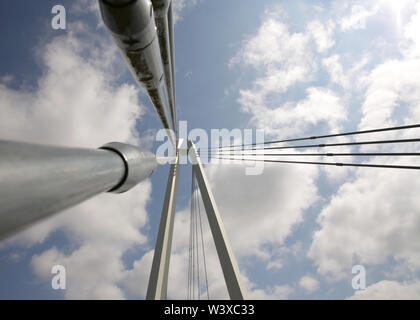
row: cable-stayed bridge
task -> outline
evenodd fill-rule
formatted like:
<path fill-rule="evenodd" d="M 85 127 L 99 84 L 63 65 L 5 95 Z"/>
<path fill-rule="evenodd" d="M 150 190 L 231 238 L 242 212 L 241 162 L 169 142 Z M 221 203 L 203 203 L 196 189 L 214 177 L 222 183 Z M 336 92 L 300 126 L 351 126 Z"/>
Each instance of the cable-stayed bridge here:
<path fill-rule="evenodd" d="M 174 161 L 171 162 L 146 299 L 166 299 L 174 225 L 181 157 L 188 156 L 192 164 L 189 243 L 187 299 L 212 298 L 208 286 L 206 255 L 203 234 L 203 216 L 201 208 L 205 210 L 229 295 L 231 299 L 246 299 L 246 293 L 234 254 L 201 160 L 200 155 L 205 155 L 211 159 L 243 164 L 250 161 L 257 162 L 285 164 L 370 168 L 382 169 L 419 170 L 420 166 L 394 162 L 401 159 L 420 156 L 416 149 L 411 152 L 406 151 L 366 152 L 340 152 L 339 147 L 387 146 L 412 146 L 420 141 L 419 137 L 401 138 L 363 138 L 367 135 L 406 132 L 420 127 L 420 124 L 405 125 L 355 131 L 268 141 L 261 143 L 238 144 L 198 150 L 193 141 L 188 141 L 186 148 L 178 135 L 176 96 L 174 27 L 172 0 L 99 0 L 102 19 L 138 84 L 145 89 L 174 149 Z M 138 147 L 116 142 L 108 143 L 96 150 L 38 145 L 7 141 L 0 141 L 0 237 L 5 238 L 37 221 L 103 192 L 121 193 L 129 190 L 152 174 L 159 164 L 154 154 Z M 327 160 L 335 157 L 346 157 L 360 159 L 356 162 L 338 162 Z M 354 141 L 339 142 L 326 140 L 341 137 L 358 138 Z M 385 160 L 379 163 L 364 161 L 370 157 Z M 318 160 L 305 160 L 313 156 Z"/>

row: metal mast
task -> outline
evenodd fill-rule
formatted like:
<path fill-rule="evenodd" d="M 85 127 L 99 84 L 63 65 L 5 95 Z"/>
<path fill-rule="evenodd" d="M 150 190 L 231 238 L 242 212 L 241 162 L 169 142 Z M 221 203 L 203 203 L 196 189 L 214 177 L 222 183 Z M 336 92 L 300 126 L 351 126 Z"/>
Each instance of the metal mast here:
<path fill-rule="evenodd" d="M 171 56 L 166 59 L 167 63 L 164 70 L 155 19 L 152 3 L 148 0 L 99 0 L 99 4 L 103 21 L 126 62 L 133 76 L 139 85 L 146 89 L 149 97 L 161 121 L 164 128 L 166 129 L 175 149 L 176 148 L 175 137 L 170 133 L 171 126 L 169 121 L 167 115 L 161 83 L 162 79 L 169 79 L 173 80 L 173 75 L 169 74 L 165 74 L 165 70 L 173 71 L 168 64 L 170 60 Z M 170 43 L 169 33 L 162 43 Z M 173 94 L 168 93 L 168 100 L 172 101 Z M 164 50 L 169 48 L 165 46 L 163 51 L 165 55 L 170 53 Z M 158 11 L 161 14 L 165 9 Z M 171 124 L 175 125 L 174 118 Z M 159 15 L 158 21 L 162 21 Z M 175 127 L 171 128 L 176 131 Z M 165 32 L 166 28 L 161 34 Z"/>
<path fill-rule="evenodd" d="M 164 202 L 156 244 L 152 266 L 147 290 L 146 299 L 151 300 L 161 300 L 167 298 L 167 287 L 173 232 L 177 193 L 178 187 L 178 180 L 180 167 L 179 164 L 179 153 L 176 157 L 175 163 L 171 165 Z"/>
<path fill-rule="evenodd" d="M 177 140 L 174 49 L 172 0 L 99 0 L 102 17 L 104 22 L 127 63 L 134 77 L 139 84 L 146 89 L 163 125 L 172 141 L 176 154 L 175 163 L 171 165 L 154 255 L 146 297 L 148 299 L 167 299 L 167 287 L 176 204 L 176 200 L 178 185 L 180 151 L 175 139 Z M 245 294 L 240 279 L 239 270 L 231 249 L 216 205 L 200 161 L 193 143 L 189 142 L 189 147 L 193 150 L 192 154 L 193 166 L 201 193 L 230 297 L 234 299 L 245 299 Z M 170 111 L 174 136 L 169 132 L 170 127 L 161 88 L 161 80 L 164 79 L 167 100 Z"/>
<path fill-rule="evenodd" d="M 196 148 L 193 142 L 188 141 L 189 153 L 193 168 L 202 197 L 203 202 L 212 234 L 220 262 L 228 291 L 229 295 L 232 300 L 241 300 L 246 299 L 245 289 L 242 283 L 238 266 L 229 242 L 213 195 Z"/>

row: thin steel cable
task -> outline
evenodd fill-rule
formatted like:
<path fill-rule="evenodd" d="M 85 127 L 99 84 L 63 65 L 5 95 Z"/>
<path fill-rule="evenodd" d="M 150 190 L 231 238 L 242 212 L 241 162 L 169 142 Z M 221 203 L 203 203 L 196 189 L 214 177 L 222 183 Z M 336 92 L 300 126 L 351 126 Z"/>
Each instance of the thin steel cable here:
<path fill-rule="evenodd" d="M 344 136 L 364 134 L 370 133 L 390 131 L 418 128 L 420 127 L 420 124 L 413 124 L 415 125 L 410 125 L 390 127 L 373 129 L 368 130 L 356 131 L 342 133 L 323 135 L 315 136 L 311 136 L 298 138 L 278 140 L 270 141 L 262 143 L 256 143 L 236 145 L 221 147 L 209 148 L 212 149 L 221 149 L 241 147 L 248 146 L 262 145 L 278 143 L 292 142 L 308 140 L 313 140 L 317 139 Z"/>
<path fill-rule="evenodd" d="M 420 170 L 420 166 L 393 165 L 370 164 L 350 163 L 335 163 L 327 162 L 293 161 L 271 160 L 254 159 L 236 158 L 216 158 L 223 160 L 230 160 L 253 161 L 262 162 L 275 163 L 298 164 L 305 164 L 322 165 L 333 166 L 346 167 L 344 166 L 351 167 L 364 167 L 379 168 L 402 169 L 409 169 Z"/>
<path fill-rule="evenodd" d="M 288 149 L 311 148 L 318 148 L 336 146 L 342 146 L 359 145 L 382 144 L 401 143 L 420 142 L 420 138 L 412 138 L 410 139 L 404 139 L 382 140 L 363 141 L 355 142 L 336 143 L 322 144 L 317 144 L 301 145 L 297 145 L 281 147 L 274 147 L 254 148 L 246 149 L 247 151 L 256 150 L 277 150 Z"/>
<path fill-rule="evenodd" d="M 227 156 L 231 155 L 236 156 L 420 156 L 420 153 L 278 153 L 280 154 L 272 153 L 244 153 L 241 150 L 241 154 L 229 153 L 219 153 L 216 155 L 223 156 Z"/>

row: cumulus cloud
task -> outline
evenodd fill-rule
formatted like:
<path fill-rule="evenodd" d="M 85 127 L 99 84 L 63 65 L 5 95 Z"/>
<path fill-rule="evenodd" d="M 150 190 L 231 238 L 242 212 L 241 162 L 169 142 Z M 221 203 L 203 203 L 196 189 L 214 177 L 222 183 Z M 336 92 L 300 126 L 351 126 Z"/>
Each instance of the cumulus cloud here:
<path fill-rule="evenodd" d="M 343 272 L 347 272 L 357 262 L 364 264 L 383 264 L 390 256 L 397 261 L 408 265 L 411 270 L 419 269 L 420 265 L 417 228 L 419 227 L 418 214 L 420 210 L 417 198 L 420 186 L 413 177 L 413 173 L 408 172 L 377 170 L 359 170 L 354 182 L 345 183 L 327 206 L 323 210 L 319 218 L 321 229 L 315 233 L 313 243 L 309 254 L 317 263 L 319 272 L 325 275 L 329 274 L 338 275 Z"/>
<path fill-rule="evenodd" d="M 309 133 L 314 126 L 322 125 L 326 131 L 339 131 L 349 116 L 347 101 L 331 87 L 314 84 L 320 65 L 328 72 L 330 81 L 350 93 L 356 87 L 364 94 L 359 128 L 364 129 L 420 121 L 420 78 L 414 70 L 420 70 L 419 36 L 420 5 L 403 30 L 404 39 L 399 44 L 401 56 L 376 64 L 369 74 L 360 73 L 372 59 L 370 55 L 349 65 L 344 64 L 345 54 L 335 51 L 338 32 L 365 28 L 367 19 L 377 13 L 378 6 L 359 3 L 344 6 L 346 11 L 336 19 L 312 20 L 300 31 L 293 31 L 279 12 L 268 14 L 255 34 L 247 37 L 229 64 L 231 68 L 242 66 L 255 72 L 254 82 L 240 89 L 238 99 L 240 110 L 250 115 L 251 121 L 274 137 Z M 117 84 L 112 61 L 119 58 L 113 44 L 84 38 L 70 32 L 65 36 L 55 38 L 38 52 L 45 70 L 34 89 L 17 89 L 10 84 L 16 80 L 8 74 L 0 77 L 0 134 L 2 138 L 74 146 L 97 147 L 112 140 L 140 143 L 135 127 L 145 110 L 137 99 L 138 91 L 134 86 Z M 62 264 L 67 268 L 68 281 L 67 298 L 124 298 L 128 295 L 144 298 L 154 251 L 148 251 L 127 270 L 122 261 L 122 254 L 134 246 L 143 246 L 147 240 L 142 230 L 147 224 L 146 205 L 150 198 L 151 184 L 147 181 L 128 193 L 121 195 L 102 195 L 35 226 L 2 245 L 19 244 L 27 246 L 43 242 L 56 230 L 62 230 L 71 244 L 71 250 L 52 247 L 33 256 L 30 266 L 40 279 L 50 279 L 52 264 Z M 420 267 L 418 230 L 420 226 L 418 196 L 420 186 L 412 172 L 400 171 L 357 170 L 323 206 L 308 254 L 319 274 L 337 279 L 350 277 L 353 264 L 380 265 L 390 260 L 404 267 L 408 273 L 417 272 Z M 243 166 L 225 164 L 206 168 L 232 247 L 238 259 L 244 282 L 252 299 L 284 299 L 292 296 L 298 288 L 309 294 L 319 289 L 319 280 L 307 273 L 299 278 L 296 285 L 276 284 L 262 288 L 248 275 L 250 263 L 262 263 L 269 270 L 284 268 L 284 256 L 291 251 L 284 244 L 305 218 L 308 210 L 320 199 L 317 183 L 320 172 L 317 167 L 267 165 L 261 176 L 245 176 Z M 187 209 L 177 212 L 169 282 L 169 298 L 185 299 L 187 282 L 189 214 Z M 419 297 L 418 281 L 393 281 L 383 280 L 357 293 L 351 298 L 380 298 Z M 207 256 L 210 297 L 224 299 L 228 297 L 213 241 L 208 229 L 204 234 Z M 179 21 L 181 9 L 194 5 L 197 1 L 178 0 L 174 2 L 175 19 Z M 289 90 L 301 86 L 303 94 L 290 100 Z M 85 30 L 82 24 L 75 24 L 74 32 Z M 152 131 L 149 136 L 143 143 L 150 143 Z M 368 161 L 391 161 L 374 158 Z M 205 297 L 203 286 L 200 294 Z"/>
<path fill-rule="evenodd" d="M 98 35 L 78 20 L 68 22 L 67 35 L 53 38 L 48 44 L 38 47 L 36 51 L 43 70 L 34 89 L 17 89 L 11 86 L 18 81 L 9 75 L 2 76 L 0 80 L 0 134 L 3 139 L 20 140 L 37 143 L 96 148 L 111 140 L 150 146 L 154 132 L 150 130 L 140 139 L 135 125 L 146 111 L 138 99 L 139 91 L 138 86 L 119 84 L 120 70 L 126 68 L 115 46 L 110 39 Z M 150 199 L 151 181 L 146 181 L 127 193 L 119 195 L 106 194 L 98 196 L 45 221 L 39 223 L 2 244 L 3 247 L 17 244 L 27 247 L 44 242 L 55 230 L 63 230 L 73 249 L 70 253 L 55 247 L 35 255 L 32 259 L 31 265 L 35 274 L 42 279 L 49 279 L 52 265 L 61 264 L 67 268 L 68 286 L 65 294 L 67 298 L 125 298 L 125 293 L 119 286 L 130 293 L 130 279 L 135 275 L 136 263 L 133 270 L 126 270 L 122 262 L 122 254 L 134 246 L 146 244 L 147 238 L 141 230 L 147 225 L 146 205 Z M 98 22 L 97 28 L 101 26 L 97 2 L 81 0 L 71 5 L 68 10 L 73 14 L 94 14 Z M 183 10 L 196 4 L 196 0 L 174 0 L 174 19 L 178 21 Z M 142 260 L 147 262 L 151 254 L 145 254 Z M 148 283 L 145 277 L 141 283 Z"/>
<path fill-rule="evenodd" d="M 267 165 L 262 176 L 246 176 L 243 166 L 222 164 L 214 165 L 209 164 L 205 169 L 234 254 L 238 262 L 243 282 L 247 290 L 248 297 L 256 299 L 285 299 L 295 292 L 294 288 L 287 284 L 274 284 L 263 288 L 248 275 L 248 266 L 258 263 L 265 264 L 267 268 L 272 268 L 271 262 L 283 258 L 284 241 L 303 220 L 306 210 L 316 202 L 318 198 L 315 187 L 315 180 L 319 171 L 314 167 L 288 167 L 272 165 Z M 169 274 L 168 297 L 176 299 L 185 299 L 187 295 L 188 277 L 189 242 L 190 218 L 189 208 L 176 213 L 171 259 L 171 265 Z M 201 205 L 204 246 L 206 251 L 207 275 L 211 299 L 228 299 L 228 294 L 217 254 L 208 224 L 204 209 Z M 123 283 L 130 288 L 130 279 L 136 275 L 139 279 L 146 279 L 150 271 L 152 252 L 148 252 L 147 258 L 142 258 L 134 264 L 134 268 Z M 204 270 L 203 259 L 200 260 L 201 297 L 206 298 Z M 145 288 L 131 285 L 131 292 L 139 297 L 144 297 Z"/>
<path fill-rule="evenodd" d="M 182 20 L 182 11 L 183 11 L 188 8 L 192 7 L 197 4 L 198 0 L 173 0 L 173 9 L 174 21 L 175 23 L 181 20 Z"/>
<path fill-rule="evenodd" d="M 364 290 L 359 290 L 352 296 L 348 299 L 355 300 L 360 300 L 364 299 L 371 300 L 418 300 L 420 297 L 420 281 L 404 282 L 400 283 L 396 281 L 383 280 L 369 286 Z"/>
<path fill-rule="evenodd" d="M 420 80 L 415 70 L 419 69 L 418 39 L 419 3 L 401 33 L 404 36 L 398 44 L 400 55 L 384 61 L 375 61 L 373 53 L 365 52 L 355 60 L 351 60 L 351 53 L 332 51 L 339 32 L 365 28 L 367 19 L 376 14 L 384 3 L 364 4 L 360 2 L 353 5 L 343 5 L 337 19 L 324 24 L 317 20 L 310 22 L 304 32 L 291 32 L 281 15 L 269 15 L 255 34 L 244 41 L 238 53 L 230 60 L 230 68 L 240 64 L 256 72 L 255 80 L 250 88 L 240 88 L 238 100 L 241 110 L 251 115 L 251 119 L 257 126 L 265 129 L 267 135 L 285 137 L 308 132 L 318 124 L 326 125 L 330 132 L 338 132 L 350 116 L 349 105 L 362 97 L 361 118 L 358 125 L 361 130 L 372 128 L 415 123 L 419 121 L 420 99 Z M 308 256 L 313 259 L 320 274 L 337 279 L 351 276 L 351 268 L 354 264 L 381 265 L 390 260 L 399 265 L 404 265 L 406 270 L 415 271 L 419 269 L 417 219 L 420 208 L 416 199 L 420 187 L 410 172 L 386 170 L 352 170 L 351 175 L 345 174 L 351 180 L 335 179 L 339 187 L 338 192 L 325 202 L 318 220 L 320 229 L 315 232 Z M 311 80 L 318 69 L 318 61 L 329 74 L 329 88 L 311 85 Z M 372 146 L 360 148 L 360 151 L 415 151 L 416 145 L 382 147 Z M 414 160 L 399 158 L 372 158 L 364 161 L 374 163 L 400 163 L 416 165 Z M 281 101 L 290 95 L 289 89 L 306 87 L 304 96 L 292 101 Z M 407 131 L 402 133 L 381 134 L 382 138 L 410 138 L 418 131 Z M 270 268 L 282 267 L 282 260 L 271 257 Z M 335 84 L 345 90 L 343 96 L 333 90 L 331 84 Z M 303 288 L 311 281 L 305 275 L 298 285 Z M 329 178 L 339 176 L 334 172 Z M 361 136 L 354 139 L 367 139 Z M 377 138 L 376 134 L 368 138 Z M 346 158 L 349 162 L 354 159 Z"/>
<path fill-rule="evenodd" d="M 81 41 L 70 32 L 69 35 L 56 38 L 44 48 L 41 58 L 44 66 L 45 74 L 40 78 L 34 90 L 19 90 L 13 89 L 4 84 L 0 84 L 1 119 L 2 123 L 0 133 L 3 139 L 18 139 L 30 142 L 39 142 L 77 146 L 98 147 L 108 141 L 116 140 L 136 143 L 138 138 L 135 129 L 136 119 L 144 113 L 144 108 L 139 103 L 137 99 L 138 90 L 132 85 L 113 86 L 111 56 L 117 60 L 119 57 L 113 49 L 109 50 L 105 45 L 99 48 L 91 45 L 89 41 Z M 110 71 L 105 71 L 108 66 Z"/>
<path fill-rule="evenodd" d="M 332 129 L 337 129 L 340 123 L 347 118 L 346 109 L 339 96 L 330 89 L 319 87 L 306 87 L 306 98 L 299 101 L 282 102 L 280 96 L 296 85 L 305 84 L 314 79 L 318 66 L 316 52 L 324 53 L 336 43 L 333 37 L 334 22 L 330 19 L 325 25 L 318 20 L 309 21 L 306 32 L 290 32 L 288 26 L 283 20 L 283 15 L 271 12 L 268 16 L 255 35 L 245 40 L 238 52 L 230 61 L 230 66 L 234 67 L 239 64 L 253 68 L 258 76 L 250 89 L 240 88 L 238 101 L 242 111 L 251 115 L 251 119 L 257 127 L 264 128 L 266 134 L 273 136 L 290 136 L 302 133 L 312 126 L 324 121 Z"/>
<path fill-rule="evenodd" d="M 134 144 L 150 145 L 154 131 L 146 131 L 146 138 L 139 139 L 136 125 L 146 110 L 138 99 L 140 92 L 137 86 L 119 83 L 122 72 L 126 67 L 110 37 L 103 37 L 98 30 L 101 26 L 97 2 L 81 0 L 74 3 L 68 10 L 73 14 L 94 14 L 98 20 L 97 30 L 92 30 L 79 20 L 68 21 L 68 30 L 64 36 L 55 37 L 35 50 L 43 71 L 33 88 L 21 87 L 12 75 L 3 75 L 0 79 L 0 134 L 2 139 L 19 140 L 36 143 L 95 148 L 111 141 L 120 141 Z M 51 278 L 52 265 L 60 264 L 66 267 L 67 280 L 66 299 L 121 299 L 132 292 L 133 276 L 144 294 L 148 276 L 151 253 L 143 255 L 143 260 L 134 263 L 134 269 L 127 270 L 122 261 L 123 254 L 135 246 L 142 246 L 148 241 L 143 231 L 148 221 L 146 206 L 150 199 L 151 191 L 151 181 L 145 181 L 132 190 L 122 195 L 103 194 L 37 224 L 2 243 L 2 248 L 12 246 L 19 251 L 18 246 L 30 247 L 44 242 L 57 230 L 65 234 L 68 244 L 66 248 L 53 247 L 33 256 L 31 260 L 31 267 L 36 276 L 46 281 Z M 193 6 L 197 1 L 174 0 L 175 19 L 179 19 L 183 9 Z M 142 279 L 136 271 L 138 263 L 148 265 Z"/>
<path fill-rule="evenodd" d="M 344 183 L 328 204 L 323 209 L 319 217 L 320 230 L 315 233 L 309 255 L 316 263 L 320 274 L 341 278 L 345 276 L 354 264 L 373 265 L 381 265 L 393 260 L 398 266 L 403 266 L 408 273 L 416 272 L 420 268 L 419 243 L 418 235 L 420 206 L 418 199 L 420 188 L 416 173 L 399 170 L 358 170 L 353 180 Z M 362 108 L 362 117 L 359 125 L 361 129 L 416 123 L 420 120 L 419 108 L 420 104 L 420 79 L 415 71 L 419 68 L 419 58 L 416 54 L 417 45 L 411 36 L 404 40 L 402 58 L 389 60 L 377 66 L 371 71 Z M 356 296 L 379 297 L 381 289 L 385 290 L 384 297 L 392 290 L 395 298 L 402 289 L 402 285 L 384 281 L 372 286 L 366 293 L 357 293 Z M 416 151 L 417 145 L 397 146 L 391 147 L 372 146 L 361 150 L 381 151 L 388 150 L 395 151 Z M 410 165 L 418 165 L 414 159 L 393 158 L 385 159 L 372 158 L 370 162 L 402 163 Z M 406 138 L 416 136 L 418 130 L 392 133 L 384 136 Z M 418 13 L 413 15 L 405 30 L 405 34 L 411 34 L 419 18 Z M 402 113 L 404 117 L 395 117 Z"/>
<path fill-rule="evenodd" d="M 187 208 L 176 213 L 174 228 L 174 236 L 172 244 L 168 284 L 168 298 L 173 299 L 186 299 L 188 294 L 189 239 L 189 232 L 185 232 L 190 229 L 190 212 Z M 203 206 L 201 210 L 202 217 L 203 235 L 205 251 L 207 276 L 209 288 L 210 299 L 228 299 L 229 297 L 216 251 L 213 240 L 210 232 Z M 154 251 L 152 250 L 144 254 L 142 258 L 134 262 L 132 269 L 126 272 L 121 282 L 121 286 L 129 293 L 136 297 L 145 298 L 146 294 L 148 281 L 152 263 Z M 201 250 L 201 237 L 199 244 L 200 279 L 200 297 L 207 300 L 207 295 L 203 254 Z M 193 298 L 198 299 L 197 287 Z M 248 284 L 248 280 L 244 275 L 243 280 Z"/>
<path fill-rule="evenodd" d="M 263 174 L 258 176 L 245 176 L 243 166 L 232 164 L 207 165 L 206 171 L 221 215 L 233 250 L 237 258 L 250 297 L 257 299 L 284 299 L 293 293 L 291 286 L 274 284 L 270 287 L 261 288 L 247 276 L 246 260 L 248 264 L 252 261 L 266 264 L 268 269 L 271 261 L 282 258 L 279 248 L 283 247 L 285 240 L 293 231 L 296 226 L 303 221 L 306 210 L 318 200 L 315 188 L 315 182 L 318 172 L 314 167 L 305 168 L 297 167 L 293 168 L 273 165 L 265 166 Z M 215 282 L 215 287 L 222 295 L 224 282 L 219 269 L 215 268 L 214 274 Z"/>
<path fill-rule="evenodd" d="M 308 255 L 315 263 L 319 274 L 339 279 L 351 275 L 351 267 L 356 263 L 379 265 L 391 259 L 412 271 L 418 270 L 420 260 L 417 253 L 418 206 L 415 199 L 419 187 L 409 172 L 395 171 L 361 170 L 355 172 L 351 181 L 347 181 L 323 208 L 318 220 L 320 228 L 315 234 Z M 235 67 L 240 64 L 258 72 L 250 89 L 240 89 L 238 100 L 242 111 L 248 112 L 259 127 L 264 127 L 270 135 L 293 135 L 307 131 L 313 126 L 324 122 L 331 130 L 338 131 L 348 118 L 346 105 L 342 98 L 330 88 L 308 85 L 304 97 L 297 101 L 280 102 L 271 98 L 272 94 L 281 94 L 298 84 L 308 84 L 317 69 L 315 53 L 324 54 L 334 46 L 333 22 L 324 25 L 317 21 L 311 23 L 304 33 L 290 32 L 280 15 L 269 15 L 255 35 L 245 39 L 238 53 L 230 61 L 230 66 Z M 233 248 L 239 262 L 243 278 L 251 298 L 288 298 L 297 290 L 289 285 L 277 284 L 262 289 L 248 277 L 246 265 L 247 257 L 256 257 L 257 261 L 265 263 L 267 269 L 283 268 L 284 239 L 293 234 L 293 229 L 304 220 L 305 211 L 318 200 L 316 181 L 319 171 L 315 168 L 268 166 L 262 176 L 244 176 L 242 167 L 220 165 L 216 168 L 211 165 L 206 169 Z M 416 52 L 417 42 L 414 30 L 416 24 L 415 15 L 405 30 L 406 42 L 400 44 L 404 59 L 388 61 L 378 65 L 366 76 L 360 73 L 370 60 L 368 55 L 346 68 L 341 63 L 342 56 L 334 53 L 320 60 L 330 75 L 331 82 L 339 84 L 343 89 L 366 88 L 360 129 L 396 124 L 392 117 L 398 101 L 406 103 L 407 117 L 403 122 L 417 120 L 418 100 L 417 76 L 408 70 L 417 70 Z M 173 298 L 185 298 L 185 292 L 178 289 L 187 284 L 188 238 L 184 230 L 188 230 L 188 211 L 178 212 L 175 227 L 176 238 L 172 255 L 169 294 Z M 227 298 L 227 293 L 211 237 L 208 232 L 205 236 L 206 246 L 211 248 L 208 253 L 210 290 L 212 298 Z M 298 282 L 298 286 L 309 294 L 319 289 L 319 282 L 315 277 L 304 275 Z M 351 19 L 341 19 L 342 30 L 358 29 L 362 11 L 353 10 Z M 151 259 L 141 259 L 130 273 L 138 272 L 140 278 L 146 278 Z M 366 292 L 377 291 L 373 284 Z M 285 186 L 283 181 L 293 181 L 291 185 Z M 384 92 L 388 99 L 379 100 Z M 137 295 L 142 296 L 145 292 L 137 290 Z M 379 111 L 375 105 L 385 109 Z M 287 216 L 280 213 L 287 212 Z"/>
<path fill-rule="evenodd" d="M 336 53 L 322 59 L 322 65 L 329 75 L 329 81 L 331 85 L 338 85 L 339 87 L 341 99 L 346 104 L 350 104 L 358 96 L 364 94 L 367 85 L 370 79 L 370 70 L 368 70 L 367 66 L 372 60 L 372 56 L 369 54 L 365 54 L 359 59 L 349 65 L 344 65 L 343 60 L 344 60 L 342 55 Z"/>
<path fill-rule="evenodd" d="M 209 165 L 205 169 L 234 254 L 239 264 L 242 279 L 247 291 L 248 297 L 255 299 L 286 299 L 296 291 L 293 287 L 287 284 L 275 284 L 265 287 L 260 286 L 249 277 L 248 266 L 257 263 L 262 263 L 271 268 L 271 261 L 281 258 L 285 240 L 304 219 L 305 211 L 318 200 L 315 188 L 315 180 L 317 176 L 317 171 L 315 167 L 293 168 L 271 165 L 267 165 L 262 176 L 245 176 L 243 166 L 231 165 Z M 188 278 L 189 236 L 190 210 L 185 209 L 176 213 L 172 250 L 168 289 L 168 297 L 176 299 L 185 299 L 187 295 Z M 204 209 L 201 205 L 204 245 L 206 249 L 207 275 L 211 299 L 228 299 L 228 294 L 217 254 L 208 224 Z M 134 264 L 133 274 L 137 274 L 138 278 L 145 279 L 150 271 L 151 259 L 143 258 Z M 206 297 L 203 259 L 200 260 L 201 298 Z M 142 297 L 145 291 L 137 286 L 134 290 L 137 296 Z M 151 257 L 151 251 L 147 255 Z"/>
<path fill-rule="evenodd" d="M 335 130 L 339 129 L 342 121 L 347 120 L 347 111 L 341 99 L 335 92 L 330 89 L 319 87 L 311 87 L 306 89 L 306 98 L 296 102 L 288 102 L 275 108 L 270 108 L 263 104 L 257 104 L 261 101 L 256 100 L 253 92 L 247 91 L 241 91 L 241 96 L 239 100 L 242 106 L 253 113 L 253 120 L 259 128 L 263 128 L 266 134 L 279 137 L 288 137 L 307 132 L 311 127 L 321 123 L 326 124 L 330 129 Z"/>
<path fill-rule="evenodd" d="M 418 90 L 420 82 L 420 76 L 410 70 L 416 70 L 420 65 L 420 59 L 415 59 L 393 60 L 388 61 L 374 69 L 369 78 L 370 81 L 362 108 L 363 117 L 359 128 L 376 127 L 380 125 L 393 123 L 393 116 L 401 104 L 408 104 L 408 107 L 414 118 L 419 116 L 418 106 L 420 95 Z M 404 122 L 413 122 L 413 118 L 405 118 Z"/>
<path fill-rule="evenodd" d="M 227 165 L 208 166 L 207 171 L 210 182 L 234 250 L 239 257 L 254 255 L 262 257 L 271 255 L 263 245 L 270 244 L 281 246 L 296 224 L 302 221 L 305 210 L 313 204 L 318 199 L 314 180 L 316 179 L 318 173 L 316 167 L 290 167 L 272 164 L 265 164 L 263 175 L 253 176 L 245 176 L 243 166 L 233 164 Z"/>
<path fill-rule="evenodd" d="M 263 70 L 263 75 L 255 80 L 255 87 L 259 90 L 262 97 L 272 91 L 284 92 L 292 85 L 298 82 L 308 80 L 314 68 L 312 56 L 309 47 L 309 35 L 302 33 L 290 33 L 287 24 L 281 21 L 280 18 L 272 14 L 263 22 L 256 35 L 246 40 L 243 44 L 239 51 L 230 61 L 230 66 L 232 67 L 239 63 L 252 67 L 258 70 Z"/>
<path fill-rule="evenodd" d="M 138 100 L 139 90 L 134 85 L 118 84 L 118 73 L 112 73 L 121 58 L 109 39 L 105 40 L 91 32 L 82 23 L 76 23 L 66 35 L 53 38 L 48 44 L 37 49 L 43 71 L 33 89 L 17 89 L 9 86 L 10 81 L 0 84 L 0 134 L 3 139 L 19 140 L 47 144 L 96 148 L 109 141 L 119 141 L 138 144 L 139 140 L 135 125 L 145 110 Z M 55 216 L 32 227 L 2 244 L 2 247 L 17 244 L 28 247 L 45 241 L 54 231 L 61 230 L 65 234 L 71 249 L 53 247 L 32 257 L 31 266 L 35 274 L 42 279 L 50 278 L 51 267 L 57 263 L 66 267 L 68 284 L 65 293 L 66 298 L 124 298 L 125 294 L 118 286 L 125 273 L 121 255 L 131 247 L 144 244 L 147 240 L 145 234 L 140 230 L 147 225 L 146 205 L 150 199 L 151 187 L 150 181 L 145 181 L 131 191 L 120 195 L 103 194 Z"/>
<path fill-rule="evenodd" d="M 303 276 L 299 281 L 299 286 L 305 290 L 306 292 L 311 293 L 319 289 L 319 281 L 316 279 L 312 277 L 307 275 L 308 276 Z"/>
<path fill-rule="evenodd" d="M 372 2 L 370 3 L 357 3 L 352 5 L 350 10 L 350 14 L 344 16 L 340 19 L 339 23 L 343 31 L 347 31 L 357 29 L 366 29 L 366 22 L 368 18 L 376 14 L 380 8 L 376 2 Z"/>
<path fill-rule="evenodd" d="M 294 290 L 291 286 L 287 285 L 277 285 L 272 287 L 265 290 L 260 289 L 254 290 L 251 294 L 249 298 L 251 299 L 268 300 L 283 300 L 287 299 L 293 294 Z"/>
<path fill-rule="evenodd" d="M 335 41 L 332 36 L 335 27 L 335 23 L 330 19 L 325 25 L 317 20 L 313 20 L 308 25 L 308 30 L 312 35 L 316 43 L 317 47 L 317 51 L 320 53 L 324 53 L 334 45 Z"/>
<path fill-rule="evenodd" d="M 403 45 L 403 51 L 406 56 L 413 58 L 420 58 L 420 36 L 418 32 L 420 25 L 420 4 L 418 1 L 415 6 L 417 12 L 413 16 L 410 21 L 404 29 L 404 34 L 406 41 Z"/>

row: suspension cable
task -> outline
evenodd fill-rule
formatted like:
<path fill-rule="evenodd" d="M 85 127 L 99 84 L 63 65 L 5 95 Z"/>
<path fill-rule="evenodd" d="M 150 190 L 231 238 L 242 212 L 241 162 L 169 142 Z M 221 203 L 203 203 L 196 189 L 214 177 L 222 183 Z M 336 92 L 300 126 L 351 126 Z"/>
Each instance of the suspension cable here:
<path fill-rule="evenodd" d="M 335 162 L 337 163 L 328 162 L 324 162 L 302 161 L 292 161 L 278 160 L 260 159 L 230 158 L 216 157 L 216 159 L 227 160 L 231 160 L 252 161 L 272 163 L 276 163 L 299 164 L 303 164 L 324 165 L 328 166 L 351 167 L 362 167 L 379 168 L 402 169 L 409 169 L 420 170 L 420 166 L 395 165 L 370 164 L 352 163 L 343 163 Z"/>
<path fill-rule="evenodd" d="M 401 143 L 420 142 L 420 138 L 413 138 L 409 139 L 404 139 L 382 140 L 362 141 L 356 142 L 334 143 L 320 144 L 298 145 L 279 147 L 272 147 L 254 148 L 250 148 L 245 150 L 278 150 L 287 149 L 310 148 L 318 148 L 336 146 L 342 146 L 361 145 L 382 144 Z M 222 150 L 226 153 L 228 151 Z"/>
<path fill-rule="evenodd" d="M 287 139 L 277 140 L 260 143 L 240 144 L 228 146 L 223 146 L 212 148 L 208 149 L 222 149 L 249 146 L 264 145 L 278 143 L 292 142 L 308 140 L 312 140 L 326 138 L 354 135 L 365 134 L 370 133 L 390 131 L 410 129 L 416 128 L 420 128 L 420 124 L 416 124 L 412 125 L 398 126 L 382 128 L 366 130 L 348 132 L 333 134 L 314 136 L 303 137 L 299 138 Z"/>
<path fill-rule="evenodd" d="M 222 156 L 226 156 L 230 155 L 235 156 L 331 156 L 329 157 L 338 156 L 359 156 L 363 157 L 372 156 L 420 156 L 420 153 L 243 153 L 248 150 L 241 151 L 237 150 L 239 151 L 234 151 L 235 153 L 219 153 L 215 155 Z M 242 152 L 238 154 L 237 152 Z"/>
<path fill-rule="evenodd" d="M 203 228 L 201 215 L 200 200 L 201 198 L 194 171 L 192 169 L 191 195 L 190 212 L 190 224 L 189 247 L 188 279 L 187 290 L 187 299 L 191 300 L 196 298 L 196 291 L 197 293 L 197 298 L 199 301 L 201 297 L 200 268 L 200 247 L 199 243 L 201 237 L 201 248 L 203 260 L 206 291 L 208 300 L 210 299 L 208 281 L 207 265 L 204 242 Z"/>

